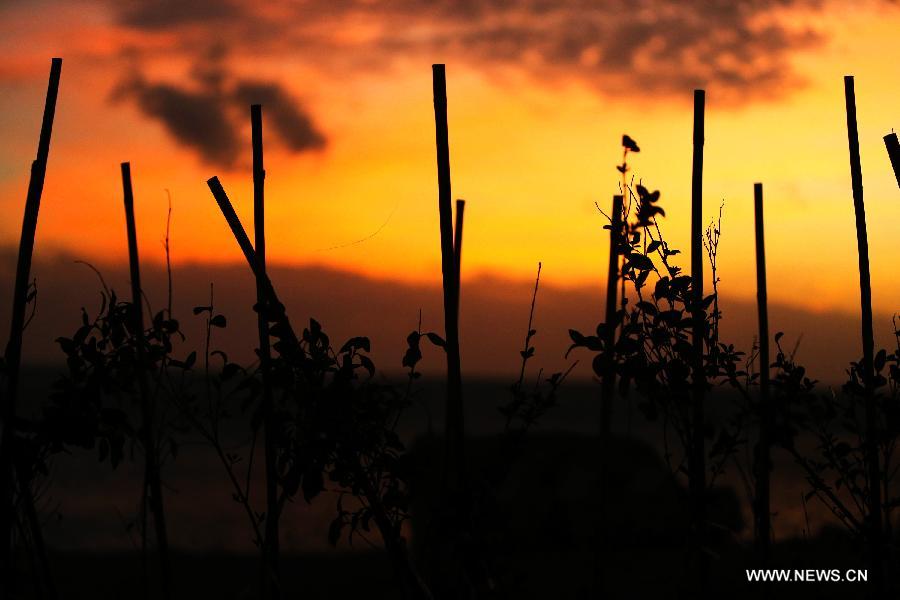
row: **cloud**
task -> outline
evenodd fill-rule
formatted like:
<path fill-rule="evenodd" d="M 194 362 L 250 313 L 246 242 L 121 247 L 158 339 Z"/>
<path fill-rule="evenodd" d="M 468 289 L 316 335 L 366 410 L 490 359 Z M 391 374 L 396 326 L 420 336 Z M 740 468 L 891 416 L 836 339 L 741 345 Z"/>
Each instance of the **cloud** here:
<path fill-rule="evenodd" d="M 296 103 L 279 85 L 269 82 L 240 81 L 234 90 L 233 98 L 244 107 L 253 104 L 262 104 L 264 117 L 270 118 L 273 123 L 275 132 L 290 150 L 297 152 L 324 147 L 326 141 L 324 137 L 315 127 L 309 116 L 298 108 Z"/>
<path fill-rule="evenodd" d="M 159 8 L 170 0 L 135 0 L 117 13 L 121 24 L 146 29 L 165 27 L 175 32 L 198 26 L 205 27 L 207 38 L 222 40 L 248 54 L 290 50 L 323 66 L 355 56 L 360 64 L 370 64 L 374 57 L 387 60 L 428 56 L 449 62 L 460 60 L 479 68 L 523 69 L 550 85 L 560 76 L 582 81 L 606 95 L 665 94 L 686 96 L 692 87 L 709 87 L 716 98 L 738 102 L 779 95 L 804 83 L 791 66 L 792 52 L 812 48 L 824 41 L 822 33 L 804 25 L 803 13 L 825 5 L 840 6 L 836 0 L 688 0 L 518 0 L 332 0 L 328 2 L 274 0 L 264 5 L 249 2 L 218 4 L 208 0 L 166 13 Z"/>
<path fill-rule="evenodd" d="M 206 90 L 194 91 L 163 83 L 149 83 L 139 78 L 120 87 L 117 96 L 121 98 L 131 98 L 145 115 L 161 123 L 170 135 L 183 145 L 197 151 L 204 160 L 211 163 L 231 165 L 237 157 L 240 146 L 239 136 L 228 117 L 226 104 L 222 97 Z"/>
<path fill-rule="evenodd" d="M 187 25 L 208 24 L 242 16 L 242 10 L 229 0 L 127 0 L 117 3 L 118 17 L 119 22 L 134 28 L 149 30 L 158 30 Z"/>
<path fill-rule="evenodd" d="M 170 83 L 151 83 L 140 77 L 130 79 L 119 85 L 113 95 L 113 101 L 132 100 L 144 115 L 160 123 L 178 143 L 197 152 L 204 162 L 226 167 L 233 166 L 243 153 L 248 106 L 253 103 L 263 104 L 263 117 L 272 121 L 274 132 L 290 152 L 297 153 L 324 148 L 326 140 L 302 105 L 279 84 L 271 81 L 255 81 L 236 79 L 230 75 L 219 60 L 194 68 L 192 85 L 177 85 Z"/>

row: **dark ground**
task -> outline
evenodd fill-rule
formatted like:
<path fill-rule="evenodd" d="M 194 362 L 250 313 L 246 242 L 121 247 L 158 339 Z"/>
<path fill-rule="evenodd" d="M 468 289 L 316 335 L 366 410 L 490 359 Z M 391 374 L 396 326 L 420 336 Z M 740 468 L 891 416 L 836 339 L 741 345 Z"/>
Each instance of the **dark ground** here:
<path fill-rule="evenodd" d="M 498 436 L 504 421 L 495 408 L 508 398 L 506 381 L 467 381 L 467 425 L 473 437 L 466 443 L 473 482 L 495 490 L 493 505 L 484 509 L 484 538 L 493 560 L 491 568 L 505 591 L 503 598 L 589 598 L 597 554 L 596 384 L 572 382 L 561 391 L 559 403 L 526 438 L 511 460 L 504 454 Z M 96 452 L 82 451 L 58 458 L 41 502 L 53 569 L 63 599 L 142 598 L 141 564 L 135 532 L 127 526 L 135 518 L 140 486 L 140 468 L 128 459 L 115 470 L 97 460 Z M 685 578 L 686 498 L 683 484 L 664 463 L 658 424 L 647 423 L 635 408 L 625 403 L 617 407 L 612 478 L 614 490 L 606 526 L 615 551 L 603 563 L 612 598 L 676 598 Z M 232 501 L 225 476 L 208 448 L 186 439 L 178 457 L 164 472 L 177 598 L 253 598 L 257 588 L 258 561 L 241 508 Z M 324 494 L 310 505 L 300 501 L 288 506 L 282 529 L 285 598 L 399 598 L 386 555 L 358 540 L 351 548 L 343 539 L 335 549 L 327 544 L 327 528 L 335 513 L 335 497 Z M 761 598 L 765 589 L 772 598 L 863 598 L 866 585 L 855 583 L 778 583 L 747 585 L 744 569 L 756 567 L 750 540 L 749 509 L 737 474 L 723 478 L 710 500 L 715 533 L 710 555 L 713 597 Z M 800 501 L 806 485 L 786 456 L 776 456 L 773 502 L 776 546 L 773 568 L 849 569 L 863 567 L 862 554 L 836 526 L 825 508 L 812 501 L 804 508 Z M 431 433 L 442 431 L 440 385 L 434 382 L 422 384 L 420 399 L 400 428 L 424 474 L 414 489 L 414 518 L 407 533 L 417 560 L 425 573 L 442 541 L 430 521 L 442 442 Z M 43 397 L 54 370 L 29 371 L 26 389 L 31 399 Z M 227 426 L 235 447 L 240 448 L 246 421 L 240 416 Z M 727 413 L 727 397 L 721 396 L 709 404 L 712 413 Z"/>

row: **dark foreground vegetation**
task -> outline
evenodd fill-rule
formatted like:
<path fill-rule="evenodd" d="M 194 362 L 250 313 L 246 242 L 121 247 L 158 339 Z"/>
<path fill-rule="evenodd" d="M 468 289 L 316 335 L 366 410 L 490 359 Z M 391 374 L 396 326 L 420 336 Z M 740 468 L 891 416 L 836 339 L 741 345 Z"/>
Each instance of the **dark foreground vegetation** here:
<path fill-rule="evenodd" d="M 499 419 L 492 435 L 471 435 L 459 345 L 460 277 L 464 202 L 452 203 L 444 65 L 433 66 L 443 287 L 444 331 L 407 331 L 401 379 L 384 376 L 398 365 L 375 367 L 367 336 L 333 341 L 314 318 L 291 318 L 268 274 L 265 247 L 265 202 L 262 106 L 251 106 L 254 201 L 253 241 L 234 211 L 224 185 L 214 176 L 207 184 L 256 281 L 257 361 L 239 365 L 217 348 L 217 335 L 229 322 L 217 309 L 215 289 L 189 314 L 174 314 L 171 280 L 166 298 L 149 298 L 141 285 L 131 168 L 123 162 L 122 179 L 131 287 L 122 297 L 97 272 L 101 303 L 57 339 L 66 366 L 34 414 L 26 413 L 20 389 L 22 336 L 37 294 L 29 270 L 61 68 L 54 59 L 41 136 L 28 193 L 16 277 L 10 339 L 3 364 L 2 435 L 0 439 L 0 580 L 5 597 L 288 598 L 292 597 L 517 598 L 840 596 L 887 598 L 898 594 L 895 510 L 900 503 L 895 449 L 900 431 L 900 347 L 874 348 L 868 251 L 852 77 L 845 80 L 852 189 L 859 243 L 862 358 L 848 366 L 846 385 L 833 391 L 817 384 L 768 324 L 762 184 L 755 185 L 759 336 L 752 348 L 741 349 L 721 337 L 717 258 L 723 213 L 707 225 L 702 210 L 705 92 L 695 91 L 691 247 L 684 255 L 665 241 L 661 195 L 631 175 L 630 157 L 641 150 L 635 140 L 623 135 L 619 190 L 606 214 L 609 245 L 605 304 L 595 331 L 570 331 L 569 370 L 550 374 L 534 367 L 540 264 L 522 340 L 520 376 L 489 400 Z M 63 553 L 46 545 L 41 499 L 56 460 L 88 451 L 115 473 L 131 463 L 141 475 L 134 491 L 139 508 L 122 523 L 136 534 L 135 550 L 113 554 Z M 230 487 L 225 501 L 242 515 L 250 555 L 187 554 L 172 547 L 167 474 L 200 444 Z M 775 476 L 786 460 L 805 482 L 797 502 L 821 505 L 833 515 L 833 527 L 790 540 L 773 535 Z M 283 525 L 293 512 L 326 502 L 332 509 L 327 542 L 371 549 L 328 557 L 285 553 Z M 579 419 L 592 424 L 583 434 L 552 434 L 537 428 L 557 412 L 576 361 L 588 363 L 597 385 Z M 761 568 L 867 569 L 866 584 L 748 584 L 745 570 Z M 403 430 L 426 387 L 419 370 L 423 361 L 446 360 L 441 430 Z M 632 411 L 660 444 L 625 436 L 615 424 Z M 184 335 L 190 318 L 205 324 L 200 340 Z"/>

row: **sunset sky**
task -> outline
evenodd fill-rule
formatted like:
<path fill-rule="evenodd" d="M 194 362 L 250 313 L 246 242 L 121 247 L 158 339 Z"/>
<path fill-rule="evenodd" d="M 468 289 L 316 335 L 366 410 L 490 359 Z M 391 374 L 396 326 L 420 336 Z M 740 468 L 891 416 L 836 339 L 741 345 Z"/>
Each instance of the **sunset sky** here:
<path fill-rule="evenodd" d="M 146 260 L 161 261 L 168 189 L 174 202 L 174 262 L 238 262 L 240 254 L 204 182 L 217 174 L 250 228 L 249 103 L 263 103 L 266 145 L 269 257 L 273 262 L 334 267 L 384 278 L 436 282 L 440 276 L 431 63 L 447 63 L 453 195 L 466 199 L 464 279 L 487 274 L 515 279 L 532 277 L 537 261 L 544 261 L 543 280 L 561 286 L 579 286 L 603 274 L 607 245 L 595 202 L 606 208 L 617 189 L 621 134 L 631 134 L 643 150 L 631 159 L 635 175 L 662 194 L 665 230 L 677 248 L 687 246 L 693 88 L 707 88 L 705 212 L 710 219 L 725 200 L 720 269 L 728 293 L 748 298 L 754 294 L 752 183 L 765 183 L 770 285 L 773 300 L 817 310 L 858 308 L 856 243 L 850 185 L 842 77 L 855 74 L 876 311 L 889 314 L 900 309 L 900 279 L 897 274 L 900 196 L 881 137 L 900 125 L 900 5 L 885 1 L 851 3 L 823 0 L 686 1 L 637 0 L 503 1 L 332 0 L 324 2 L 105 1 L 14 0 L 0 5 L 0 247 L 17 244 L 30 162 L 34 156 L 51 56 L 64 57 L 60 98 L 38 231 L 37 256 L 63 252 L 91 260 L 123 259 L 126 253 L 119 162 L 132 162 L 141 252 Z"/>

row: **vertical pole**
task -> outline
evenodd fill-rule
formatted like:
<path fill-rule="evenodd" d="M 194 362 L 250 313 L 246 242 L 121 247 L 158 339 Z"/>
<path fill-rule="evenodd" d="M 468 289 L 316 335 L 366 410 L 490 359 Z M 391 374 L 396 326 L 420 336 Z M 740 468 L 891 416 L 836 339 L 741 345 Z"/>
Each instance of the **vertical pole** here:
<path fill-rule="evenodd" d="M 463 231 L 465 200 L 461 199 L 456 199 L 456 206 L 454 236 L 454 255 L 456 267 L 456 302 L 457 316 L 459 312 L 459 296 L 461 287 L 460 283 L 461 279 L 461 267 L 462 251 Z"/>
<path fill-rule="evenodd" d="M 900 187 L 900 142 L 898 142 L 898 137 L 896 133 L 891 133 L 883 137 L 895 177 L 897 181 Z"/>
<path fill-rule="evenodd" d="M 708 560 L 702 547 L 705 542 L 705 479 L 704 400 L 706 384 L 703 360 L 706 324 L 705 313 L 702 309 L 703 293 L 703 262 L 704 256 L 702 244 L 703 226 L 702 200 L 703 149 L 705 133 L 705 90 L 699 89 L 694 91 L 693 156 L 692 172 L 691 255 L 693 342 L 694 353 L 692 369 L 693 393 L 691 428 L 691 445 L 689 457 L 689 493 L 691 501 L 692 559 L 697 561 L 698 572 L 697 593 L 702 597 L 706 597 L 707 569 Z"/>
<path fill-rule="evenodd" d="M 130 163 L 124 162 L 121 166 L 131 285 L 132 305 L 132 334 L 136 340 L 137 372 L 142 414 L 142 434 L 145 453 L 145 486 L 142 492 L 150 507 L 153 517 L 157 546 L 160 562 L 163 598 L 171 598 L 171 573 L 168 552 L 168 542 L 163 503 L 157 448 L 157 441 L 154 420 L 156 411 L 148 387 L 145 369 L 143 302 L 134 210 L 134 203 Z M 146 540 L 146 530 L 142 533 Z"/>
<path fill-rule="evenodd" d="M 861 331 L 863 355 L 862 370 L 865 392 L 865 448 L 868 485 L 867 511 L 868 529 L 868 545 L 870 564 L 873 571 L 873 582 L 879 592 L 884 589 L 884 571 L 882 542 L 881 495 L 881 476 L 877 440 L 877 420 L 874 387 L 874 372 L 873 367 L 874 341 L 869 257 L 858 134 L 854 81 L 853 76 L 845 76 L 844 81 L 852 193 L 855 211 L 858 252 L 861 310 Z"/>
<path fill-rule="evenodd" d="M 622 195 L 614 195 L 612 208 L 610 238 L 610 249 L 607 278 L 605 314 L 606 329 L 604 343 L 608 357 L 605 373 L 602 382 L 601 434 L 605 437 L 609 435 L 611 428 L 612 402 L 615 382 L 614 359 L 613 347 L 615 342 L 615 328 L 613 324 L 618 306 L 617 286 L 619 277 L 619 267 L 620 247 L 623 224 L 622 216 L 624 199 Z"/>
<path fill-rule="evenodd" d="M 255 250 L 260 272 L 256 274 L 260 367 L 263 383 L 263 399 L 266 502 L 265 537 L 263 547 L 263 598 L 277 600 L 280 596 L 279 561 L 279 513 L 277 480 L 276 431 L 271 383 L 271 353 L 267 312 L 267 298 L 263 277 L 266 273 L 265 214 L 265 176 L 262 129 L 262 107 L 255 104 L 250 106 L 253 173 Z"/>
<path fill-rule="evenodd" d="M 457 286 L 457 272 L 453 241 L 453 229 L 452 212 L 445 65 L 436 63 L 433 67 L 433 89 L 436 135 L 441 251 L 442 260 L 443 294 L 447 362 L 446 449 L 445 485 L 452 494 L 459 493 L 464 485 L 464 456 L 463 451 L 464 419 L 461 390 L 461 374 L 458 331 Z"/>
<path fill-rule="evenodd" d="M 12 544 L 15 515 L 15 479 L 16 463 L 14 455 L 15 426 L 25 315 L 27 309 L 29 284 L 38 216 L 45 178 L 61 73 L 62 58 L 52 58 L 50 73 L 36 158 L 32 164 L 24 211 L 16 271 L 9 338 L 5 354 L 7 385 L 7 394 L 0 413 L 0 497 L 0 577 L 11 590 L 14 571 L 13 567 L 14 555 Z M 43 540 L 39 526 L 33 533 L 37 540 Z M 20 479 L 19 485 L 23 486 L 29 483 Z"/>
<path fill-rule="evenodd" d="M 614 195 L 611 216 L 609 254 L 606 290 L 604 345 L 604 362 L 601 386 L 599 475 L 600 483 L 598 516 L 598 563 L 595 567 L 594 583 L 596 596 L 603 596 L 605 591 L 603 587 L 606 580 L 606 565 L 610 548 L 607 523 L 609 517 L 608 508 L 610 492 L 608 479 L 611 450 L 610 444 L 613 403 L 615 392 L 615 317 L 618 307 L 618 286 L 623 224 L 623 207 L 624 199 L 622 195 Z"/>
<path fill-rule="evenodd" d="M 774 417 L 769 390 L 769 380 L 770 354 L 767 301 L 767 283 L 765 249 L 763 200 L 763 187 L 761 183 L 754 183 L 754 192 L 756 260 L 760 381 L 760 425 L 756 464 L 757 472 L 757 500 L 755 509 L 756 537 L 761 565 L 766 566 L 769 562 L 770 554 L 771 526 L 770 519 L 771 511 L 770 504 L 771 442 Z"/>

